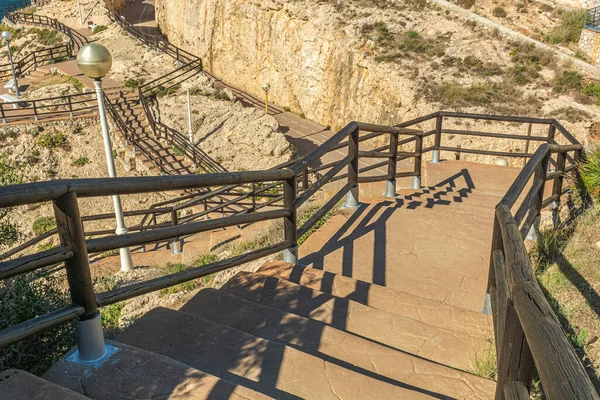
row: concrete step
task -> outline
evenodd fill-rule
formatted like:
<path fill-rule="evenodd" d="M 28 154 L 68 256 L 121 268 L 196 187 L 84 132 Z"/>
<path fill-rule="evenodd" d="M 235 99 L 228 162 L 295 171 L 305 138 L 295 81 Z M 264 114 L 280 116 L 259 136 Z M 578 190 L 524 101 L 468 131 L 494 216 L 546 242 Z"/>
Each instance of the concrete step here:
<path fill-rule="evenodd" d="M 494 382 L 446 367 L 376 343 L 334 328 L 316 321 L 274 309 L 225 292 L 212 289 L 203 289 L 179 310 L 198 316 L 271 341 L 276 341 L 367 376 L 421 393 L 425 393 L 446 398 L 479 399 L 488 399 L 493 397 L 495 387 Z"/>
<path fill-rule="evenodd" d="M 157 307 L 142 317 L 118 336 L 117 341 L 161 354 L 184 363 L 192 367 L 225 379 L 237 385 L 247 387 L 278 399 L 309 399 L 334 400 L 400 398 L 432 398 L 432 396 L 380 381 L 274 341 L 266 340 L 212 321 L 185 313 Z"/>
<path fill-rule="evenodd" d="M 0 398 L 8 400 L 28 400 L 47 399 L 51 400 L 55 399 L 66 400 L 82 400 L 90 398 L 83 395 L 24 371 L 14 369 L 11 369 L 0 372 Z"/>
<path fill-rule="evenodd" d="M 422 322 L 366 306 L 357 302 L 337 297 L 280 279 L 255 273 L 240 272 L 226 283 L 221 289 L 249 300 L 286 312 L 292 313 L 324 323 L 336 328 L 402 351 L 431 360 L 444 365 L 463 370 L 469 370 L 477 353 L 488 347 L 488 343 L 485 339 L 436 327 Z"/>
<path fill-rule="evenodd" d="M 477 312 L 447 305 L 437 301 L 362 281 L 357 280 L 317 269 L 275 261 L 268 261 L 256 273 L 283 279 L 334 296 L 357 302 L 384 311 L 413 319 L 430 325 L 487 339 L 492 337 L 492 320 L 490 316 Z"/>
<path fill-rule="evenodd" d="M 190 399 L 200 400 L 205 399 L 266 400 L 270 397 L 244 387 L 236 385 L 164 356 L 138 348 L 115 342 L 108 343 L 119 348 L 118 352 L 96 369 L 65 361 L 71 352 L 44 374 L 45 379 L 97 400 L 156 399 L 175 399 L 179 400 Z M 60 397 L 42 397 L 50 399 L 63 399 Z M 147 336 L 155 336 L 149 330 Z"/>

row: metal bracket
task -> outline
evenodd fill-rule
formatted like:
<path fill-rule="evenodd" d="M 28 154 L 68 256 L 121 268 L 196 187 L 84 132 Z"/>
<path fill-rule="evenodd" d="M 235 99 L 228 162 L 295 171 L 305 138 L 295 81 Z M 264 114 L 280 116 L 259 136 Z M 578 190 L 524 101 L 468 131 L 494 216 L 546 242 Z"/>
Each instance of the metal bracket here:
<path fill-rule="evenodd" d="M 107 344 L 105 344 L 106 351 L 104 355 L 98 359 L 94 360 L 87 361 L 80 359 L 79 354 L 79 350 L 77 350 L 67 358 L 67 361 L 73 363 L 86 366 L 95 369 L 100 367 L 107 360 L 113 355 L 117 353 L 120 349 L 114 346 Z"/>

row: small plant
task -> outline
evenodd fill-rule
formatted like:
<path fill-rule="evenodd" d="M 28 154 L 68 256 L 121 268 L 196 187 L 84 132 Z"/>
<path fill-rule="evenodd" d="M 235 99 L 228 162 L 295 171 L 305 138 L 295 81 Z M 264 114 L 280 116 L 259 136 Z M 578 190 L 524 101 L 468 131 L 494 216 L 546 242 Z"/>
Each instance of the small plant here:
<path fill-rule="evenodd" d="M 473 374 L 482 377 L 492 379 L 496 378 L 497 372 L 497 366 L 496 349 L 493 340 L 489 339 L 489 346 L 487 349 L 477 352 L 472 362 L 471 366 Z"/>
<path fill-rule="evenodd" d="M 59 132 L 51 134 L 52 133 L 43 133 L 38 136 L 35 141 L 35 144 L 40 147 L 48 149 L 62 148 L 66 147 L 67 143 L 67 139 L 65 135 Z"/>
<path fill-rule="evenodd" d="M 506 11 L 503 7 L 499 6 L 495 8 L 494 8 L 492 12 L 493 15 L 500 18 L 504 18 L 507 16 L 507 12 Z"/>
<path fill-rule="evenodd" d="M 122 311 L 125 305 L 122 301 L 118 303 L 112 304 L 100 310 L 101 316 L 102 325 L 105 331 L 108 336 L 112 336 L 119 328 L 119 324 L 121 316 Z"/>
<path fill-rule="evenodd" d="M 38 245 L 36 249 L 37 252 L 41 252 L 49 250 L 53 248 L 54 246 L 52 242 L 51 241 L 46 243 Z"/>
<path fill-rule="evenodd" d="M 291 108 L 286 106 L 285 108 L 284 106 L 284 111 L 289 112 L 291 112 Z"/>
<path fill-rule="evenodd" d="M 98 25 L 96 26 L 95 26 L 92 32 L 94 34 L 95 34 L 99 33 L 108 29 L 109 28 L 105 25 Z"/>
<path fill-rule="evenodd" d="M 299 114 L 299 117 L 303 119 L 306 119 L 306 115 L 304 113 L 300 113 L 302 114 Z"/>
<path fill-rule="evenodd" d="M 127 79 L 124 84 L 126 88 L 137 88 L 140 84 L 138 80 L 130 78 L 131 79 Z"/>
<path fill-rule="evenodd" d="M 5 246 L 10 246 L 14 244 L 18 239 L 18 230 L 13 224 L 4 222 L 0 224 L 0 245 Z"/>
<path fill-rule="evenodd" d="M 178 157 L 182 157 L 185 156 L 185 150 L 181 147 L 178 145 L 174 145 L 172 149 L 174 155 Z"/>
<path fill-rule="evenodd" d="M 586 157 L 585 162 L 580 165 L 580 170 L 581 178 L 588 192 L 597 202 L 600 201 L 600 145 L 596 145 L 596 146 L 586 151 Z"/>
<path fill-rule="evenodd" d="M 586 11 L 585 9 L 579 9 L 577 10 L 567 11 L 563 13 L 561 23 L 545 36 L 546 41 L 553 44 L 568 43 L 576 43 L 579 41 L 581 33 L 584 27 Z"/>
<path fill-rule="evenodd" d="M 561 75 L 554 79 L 553 83 L 553 87 L 556 92 L 563 92 L 576 90 L 577 91 L 582 89 L 582 76 L 578 72 L 566 70 Z"/>
<path fill-rule="evenodd" d="M 40 217 L 34 221 L 32 228 L 33 232 L 38 236 L 39 236 L 52 230 L 57 227 L 55 219 L 52 217 Z"/>
<path fill-rule="evenodd" d="M 91 161 L 86 157 L 80 157 L 72 162 L 72 166 L 81 167 L 82 167 L 88 164 Z"/>
<path fill-rule="evenodd" d="M 185 264 L 179 263 L 173 264 L 169 263 L 162 273 L 163 276 L 170 275 L 185 271 L 189 269 L 198 267 L 215 262 L 217 260 L 217 256 L 212 254 L 206 254 L 194 262 L 193 266 L 186 266 Z M 196 289 L 199 285 L 199 280 L 193 280 L 161 290 L 161 294 L 172 294 L 184 291 L 190 291 Z M 206 284 L 212 280 L 212 278 L 205 278 L 201 280 Z"/>

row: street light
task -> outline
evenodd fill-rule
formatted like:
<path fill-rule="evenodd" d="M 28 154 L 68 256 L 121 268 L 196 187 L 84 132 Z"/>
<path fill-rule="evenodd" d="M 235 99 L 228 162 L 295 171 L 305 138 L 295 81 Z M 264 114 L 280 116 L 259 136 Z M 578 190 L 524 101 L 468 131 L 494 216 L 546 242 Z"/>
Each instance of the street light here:
<path fill-rule="evenodd" d="M 102 83 L 101 79 L 108 73 L 112 65 L 112 58 L 110 52 L 104 47 L 96 43 L 92 43 L 84 46 L 79 49 L 76 60 L 78 66 L 81 72 L 94 80 L 94 84 L 97 96 L 98 105 L 109 177 L 113 178 L 116 177 L 116 173 L 113 152 L 109 132 L 103 96 Z M 125 225 L 121 201 L 119 195 L 114 195 L 113 200 L 117 227 L 116 231 L 117 235 L 127 234 L 128 230 Z M 122 271 L 131 271 L 133 267 L 132 257 L 129 248 L 120 248 L 121 268 Z"/>
<path fill-rule="evenodd" d="M 264 82 L 266 83 L 263 83 L 262 88 L 265 93 L 266 97 L 265 104 L 266 113 L 268 114 L 269 110 L 269 101 L 268 94 L 270 90 L 271 86 L 268 82 Z"/>
<path fill-rule="evenodd" d="M 6 41 L 8 49 L 8 55 L 11 67 L 13 79 L 15 86 L 15 93 L 16 97 L 20 97 L 18 80 L 17 78 L 14 66 L 10 44 L 12 37 L 11 33 L 8 31 L 3 31 L 1 35 L 2 39 Z"/>

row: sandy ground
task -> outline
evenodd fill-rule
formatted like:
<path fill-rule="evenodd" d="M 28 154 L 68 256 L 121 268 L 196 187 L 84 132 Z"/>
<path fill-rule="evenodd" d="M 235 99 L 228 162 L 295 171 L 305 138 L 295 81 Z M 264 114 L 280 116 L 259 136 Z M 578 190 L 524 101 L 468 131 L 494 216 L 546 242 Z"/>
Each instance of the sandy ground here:
<path fill-rule="evenodd" d="M 187 104 L 187 89 L 191 92 L 192 124 L 194 141 L 214 159 L 230 171 L 257 170 L 268 169 L 294 158 L 295 150 L 282 133 L 278 132 L 279 124 L 275 118 L 254 107 L 244 107 L 238 102 L 231 102 L 232 95 L 215 88 L 211 79 L 206 77 L 198 77 L 185 82 L 175 94 L 163 97 L 159 100 L 161 116 L 166 123 L 184 133 L 189 133 L 189 124 Z"/>

